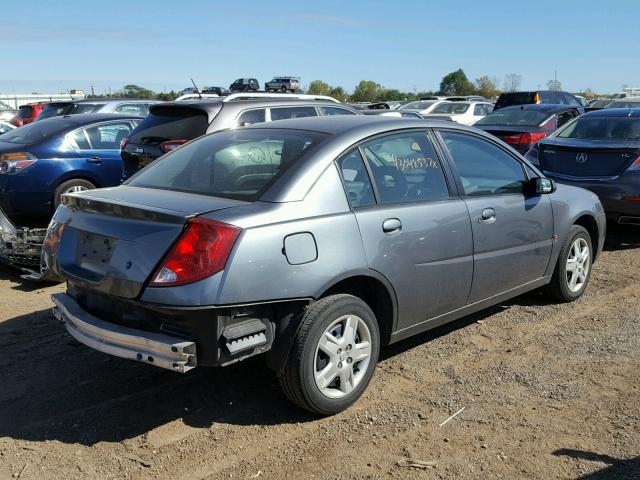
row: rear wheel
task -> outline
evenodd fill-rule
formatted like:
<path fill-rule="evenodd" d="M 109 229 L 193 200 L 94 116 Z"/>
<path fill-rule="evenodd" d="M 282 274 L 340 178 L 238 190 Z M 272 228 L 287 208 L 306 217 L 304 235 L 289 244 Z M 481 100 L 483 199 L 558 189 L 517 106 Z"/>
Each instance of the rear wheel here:
<path fill-rule="evenodd" d="M 54 205 L 56 209 L 60 204 L 62 195 L 70 193 L 75 193 L 93 189 L 95 189 L 96 185 L 89 181 L 84 179 L 71 179 L 64 182 L 57 187 L 54 193 Z"/>
<path fill-rule="evenodd" d="M 314 303 L 306 310 L 298 333 L 295 338 L 283 372 L 280 377 L 280 382 L 286 396 L 297 405 L 314 413 L 329 415 L 337 413 L 347 408 L 359 398 L 368 386 L 377 364 L 380 342 L 378 324 L 374 314 L 366 303 L 360 299 L 350 295 L 340 294 L 323 298 Z"/>
<path fill-rule="evenodd" d="M 287 93 L 287 89 L 286 86 L 282 86 L 280 90 L 281 90 L 282 93 Z"/>
<path fill-rule="evenodd" d="M 591 237 L 584 227 L 573 224 L 561 249 L 554 273 L 550 284 L 546 287 L 545 292 L 554 299 L 563 302 L 570 302 L 575 300 L 583 294 L 589 282 L 593 255 Z"/>

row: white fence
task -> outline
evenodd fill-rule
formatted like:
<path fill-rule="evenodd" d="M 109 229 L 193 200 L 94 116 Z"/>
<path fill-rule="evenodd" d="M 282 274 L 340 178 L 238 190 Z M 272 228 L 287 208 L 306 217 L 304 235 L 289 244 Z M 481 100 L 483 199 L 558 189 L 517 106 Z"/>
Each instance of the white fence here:
<path fill-rule="evenodd" d="M 58 101 L 73 100 L 82 100 L 86 98 L 84 92 L 79 91 L 78 93 L 70 94 L 55 94 L 51 95 L 43 94 L 0 94 L 0 101 L 16 109 L 22 105 L 33 103 Z"/>

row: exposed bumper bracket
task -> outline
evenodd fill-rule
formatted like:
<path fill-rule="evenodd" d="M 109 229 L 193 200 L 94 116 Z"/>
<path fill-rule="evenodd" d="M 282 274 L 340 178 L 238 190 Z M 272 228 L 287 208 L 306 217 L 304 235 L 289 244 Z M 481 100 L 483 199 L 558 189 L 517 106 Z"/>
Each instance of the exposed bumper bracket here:
<path fill-rule="evenodd" d="M 109 323 L 98 318 L 83 310 L 77 302 L 67 294 L 61 293 L 50 296 L 55 304 L 52 314 L 61 321 L 72 336 L 85 345 L 108 354 L 127 359 L 136 360 L 163 368 L 183 373 L 197 366 L 196 345 L 193 341 L 189 341 L 162 334 L 134 329 Z"/>

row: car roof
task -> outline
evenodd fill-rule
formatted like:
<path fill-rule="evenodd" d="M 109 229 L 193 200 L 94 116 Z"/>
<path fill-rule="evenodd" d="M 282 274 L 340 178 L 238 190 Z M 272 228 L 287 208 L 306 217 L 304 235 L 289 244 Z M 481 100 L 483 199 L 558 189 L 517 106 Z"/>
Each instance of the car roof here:
<path fill-rule="evenodd" d="M 126 120 L 143 119 L 144 117 L 132 115 L 105 113 L 92 113 L 88 114 L 83 114 L 65 115 L 46 118 L 38 121 L 38 123 L 43 122 L 63 122 L 70 123 L 76 126 L 86 125 L 102 121 L 117 120 Z"/>
<path fill-rule="evenodd" d="M 372 135 L 398 129 L 445 127 L 471 131 L 472 129 L 463 125 L 448 121 L 402 118 L 385 117 L 384 115 L 347 115 L 343 116 L 324 116 L 279 120 L 266 123 L 254 124 L 242 128 L 272 128 L 313 131 L 335 135 L 351 132 L 357 130 L 365 130 Z"/>
<path fill-rule="evenodd" d="M 640 118 L 640 108 L 606 108 L 604 109 L 596 110 L 588 112 L 581 116 L 580 118 L 585 117 L 599 117 L 620 118 L 625 117 Z"/>
<path fill-rule="evenodd" d="M 300 106 L 314 105 L 334 106 L 342 106 L 353 109 L 352 106 L 329 101 L 289 98 L 281 98 L 270 97 L 247 99 L 240 99 L 229 102 L 225 101 L 225 97 L 213 97 L 215 98 L 193 99 L 159 103 L 151 107 L 151 111 L 157 108 L 166 107 L 185 107 L 204 111 L 209 113 L 219 110 L 221 105 L 230 106 L 235 105 L 257 107 L 281 106 L 285 105 Z"/>
<path fill-rule="evenodd" d="M 524 104 L 520 105 L 513 105 L 501 108 L 501 109 L 495 111 L 498 112 L 510 110 L 527 110 L 540 111 L 544 112 L 553 113 L 564 110 L 571 109 L 575 110 L 577 107 L 575 106 L 559 104 Z"/>

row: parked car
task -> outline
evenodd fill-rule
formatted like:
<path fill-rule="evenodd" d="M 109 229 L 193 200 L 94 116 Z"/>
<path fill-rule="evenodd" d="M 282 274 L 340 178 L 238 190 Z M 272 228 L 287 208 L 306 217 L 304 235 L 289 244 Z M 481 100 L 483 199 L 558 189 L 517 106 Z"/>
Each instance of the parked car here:
<path fill-rule="evenodd" d="M 586 113 L 537 144 L 527 154 L 527 158 L 551 178 L 568 185 L 579 186 L 590 190 L 599 196 L 609 219 L 616 223 L 640 225 L 640 109 L 606 109 Z"/>
<path fill-rule="evenodd" d="M 443 103 L 443 101 L 437 100 L 421 100 L 419 101 L 410 102 L 402 106 L 397 110 L 402 111 L 406 111 L 413 112 L 417 113 L 421 115 L 426 115 L 432 112 L 435 107 Z"/>
<path fill-rule="evenodd" d="M 8 122 L 0 121 L 0 134 L 2 134 L 15 129 L 16 128 L 18 128 L 16 126 Z"/>
<path fill-rule="evenodd" d="M 619 109 L 617 108 L 629 109 L 640 108 L 640 97 L 626 97 L 628 98 L 619 99 L 615 100 L 610 103 L 604 108 L 609 109 Z"/>
<path fill-rule="evenodd" d="M 422 116 L 426 118 L 446 120 L 467 125 L 472 125 L 485 116 L 492 112 L 493 108 L 493 104 L 486 102 L 446 101 L 438 104 L 429 114 Z"/>
<path fill-rule="evenodd" d="M 265 83 L 265 92 L 274 91 L 280 91 L 284 93 L 289 92 L 294 93 L 300 90 L 301 86 L 299 77 L 275 77 L 270 81 Z"/>
<path fill-rule="evenodd" d="M 578 100 L 583 108 L 586 108 L 589 104 L 588 100 L 584 97 L 580 95 L 574 95 Z"/>
<path fill-rule="evenodd" d="M 119 153 L 119 144 L 142 119 L 134 116 L 110 114 L 89 114 L 57 117 L 35 122 L 0 135 L 0 234 L 2 241 L 0 248 L 0 257 L 15 264 L 35 266 L 39 265 L 40 249 L 44 230 L 63 194 L 101 187 L 120 185 L 123 175 L 123 165 Z"/>
<path fill-rule="evenodd" d="M 147 118 L 123 141 L 122 156 L 125 166 L 125 174 L 127 178 L 162 155 L 204 134 L 261 122 L 321 115 L 355 115 L 360 112 L 352 108 L 330 101 L 329 97 L 279 94 L 251 94 L 259 97 L 246 99 L 242 94 L 233 94 L 226 97 L 209 99 L 165 103 L 153 106 Z"/>
<path fill-rule="evenodd" d="M 200 92 L 203 94 L 214 94 L 220 96 L 225 96 L 231 93 L 231 91 L 223 87 L 206 87 Z"/>
<path fill-rule="evenodd" d="M 95 99 L 75 101 L 64 101 L 48 103 L 36 120 L 39 121 L 48 118 L 59 116 L 75 114 L 102 113 L 114 113 L 124 115 L 129 115 L 145 117 L 148 114 L 150 106 L 161 102 L 157 100 L 142 100 L 126 99 Z"/>
<path fill-rule="evenodd" d="M 258 91 L 260 87 L 257 79 L 253 78 L 239 78 L 232 83 L 229 88 L 233 92 L 237 92 Z"/>
<path fill-rule="evenodd" d="M 13 122 L 16 126 L 21 126 L 26 125 L 33 122 L 41 113 L 48 103 L 38 103 L 23 105 L 20 106 L 18 110 L 18 114 L 14 117 Z"/>
<path fill-rule="evenodd" d="M 261 353 L 278 375 L 286 396 L 300 407 L 326 416 L 344 410 L 363 394 L 374 372 L 380 348 L 542 286 L 557 301 L 573 301 L 587 288 L 592 263 L 602 250 L 606 225 L 600 202 L 591 192 L 562 185 L 557 187 L 522 157 L 488 134 L 452 123 L 346 116 L 331 118 L 308 118 L 268 123 L 206 135 L 170 153 L 120 187 L 66 195 L 46 235 L 43 264 L 68 281 L 67 292 L 53 295 L 54 311 L 73 337 L 99 351 L 178 372 L 198 367 L 227 365 Z"/>
<path fill-rule="evenodd" d="M 571 93 L 562 91 L 521 91 L 519 92 L 510 92 L 502 93 L 496 103 L 494 109 L 497 110 L 508 106 L 528 104 L 563 104 L 583 108 L 582 102 Z"/>
<path fill-rule="evenodd" d="M 477 122 L 474 126 L 487 132 L 499 138 L 510 145 L 520 153 L 525 154 L 533 144 L 542 139 L 581 114 L 577 108 L 564 105 L 542 104 L 529 104 L 507 107 L 494 111 Z"/>
<path fill-rule="evenodd" d="M 605 108 L 613 102 L 613 99 L 596 99 L 589 103 L 589 104 L 586 108 L 585 106 L 585 111 L 593 111 Z"/>
<path fill-rule="evenodd" d="M 7 104 L 1 101 L 0 102 L 0 121 L 11 122 L 15 118 L 18 113 L 18 111 Z"/>

